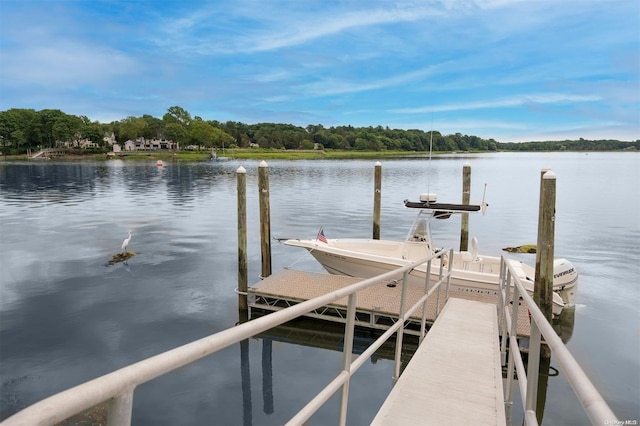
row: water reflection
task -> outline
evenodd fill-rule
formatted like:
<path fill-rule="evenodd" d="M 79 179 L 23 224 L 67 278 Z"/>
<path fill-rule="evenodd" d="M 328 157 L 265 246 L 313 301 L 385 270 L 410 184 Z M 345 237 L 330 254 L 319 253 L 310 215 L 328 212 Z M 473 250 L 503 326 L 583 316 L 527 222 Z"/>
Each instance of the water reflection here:
<path fill-rule="evenodd" d="M 96 170 L 93 164 L 74 163 L 64 167 L 51 167 L 50 163 L 30 162 L 7 165 L 0 165 L 0 188 L 3 194 L 2 198 L 9 203 L 29 203 L 35 206 L 39 203 L 65 203 L 80 202 L 95 195 L 96 187 L 104 183 L 104 174 Z"/>
<path fill-rule="evenodd" d="M 262 379 L 261 383 L 262 411 L 266 416 L 271 416 L 276 411 L 274 406 L 273 349 L 274 344 L 282 344 L 321 349 L 342 353 L 344 346 L 344 325 L 315 319 L 301 318 L 271 329 L 256 336 L 261 342 L 261 369 Z M 241 372 L 243 403 L 243 425 L 253 425 L 253 415 L 251 372 L 248 339 L 240 343 L 241 359 Z M 360 355 L 383 333 L 378 330 L 373 330 L 357 327 L 354 336 L 353 354 Z M 375 365 L 380 360 L 395 360 L 395 339 L 389 339 L 371 358 L 371 365 Z M 414 336 L 405 336 L 403 348 L 401 352 L 401 372 L 405 368 L 418 345 L 418 339 Z M 338 407 L 329 405 L 329 412 L 323 415 L 332 422 L 336 421 L 338 414 Z M 375 411 L 367 413 L 352 413 L 348 412 L 349 418 L 373 418 Z M 316 387 L 324 387 L 334 377 L 325 375 L 320 377 Z M 251 319 L 258 318 L 265 313 L 252 308 Z M 248 319 L 246 311 L 238 311 L 242 322 Z M 350 391 L 352 400 L 358 397 L 357 387 Z M 351 379 L 352 383 L 357 383 L 360 371 Z M 297 411 L 293 411 L 285 415 L 286 419 L 292 417 Z M 389 388 L 393 385 L 389 374 L 387 384 Z M 310 401 L 314 394 L 304 401 L 303 405 Z M 302 383 L 307 383 L 301 377 Z M 283 351 L 278 351 L 281 356 Z"/>
<path fill-rule="evenodd" d="M 249 339 L 240 342 L 241 360 L 241 375 L 242 385 L 243 425 L 250 426 L 253 424 L 252 415 L 251 382 L 251 378 L 249 356 Z"/>
<path fill-rule="evenodd" d="M 561 339 L 563 343 L 567 344 L 570 341 L 573 334 L 575 322 L 576 306 L 566 307 L 561 311 L 560 315 L 553 318 L 552 325 L 554 330 L 558 335 Z"/>
<path fill-rule="evenodd" d="M 0 163 L 0 218 L 2 255 L 0 261 L 0 419 L 47 396 L 133 362 L 232 326 L 237 318 L 236 276 L 237 272 L 235 170 L 242 164 L 247 171 L 249 285 L 258 281 L 260 258 L 258 223 L 257 161 L 186 164 L 170 161 L 162 169 L 149 162 L 121 162 L 117 160 L 100 163 Z M 636 213 L 640 207 L 634 184 L 638 175 L 638 157 L 554 155 L 492 155 L 452 156 L 429 164 L 425 159 L 383 161 L 381 237 L 402 240 L 415 216 L 402 207 L 402 201 L 429 189 L 445 201 L 460 200 L 462 163 L 472 163 L 472 201 L 478 201 L 487 182 L 488 215 L 470 218 L 470 236 L 478 237 L 483 252 L 500 253 L 502 248 L 536 241 L 539 168 L 550 165 L 558 175 L 558 206 L 556 220 L 556 256 L 569 258 L 581 272 L 578 308 L 555 326 L 620 418 L 631 418 L 638 412 L 639 340 L 637 303 L 640 292 L 633 278 L 640 274 L 634 242 L 640 239 L 640 227 Z M 143 386 L 135 393 L 134 424 L 235 424 L 239 423 L 268 424 L 284 423 L 314 395 L 341 368 L 342 333 L 280 329 L 219 354 Z M 314 237 L 321 225 L 328 237 L 371 237 L 374 161 L 271 161 L 270 170 L 272 235 L 278 237 Z M 393 362 L 381 351 L 353 377 L 348 423 L 367 424 L 391 387 Z M 581 405 L 571 397 L 563 377 L 548 379 L 545 422 L 560 424 L 580 419 Z M 317 264 L 310 255 L 276 243 L 273 248 L 274 272 L 297 261 L 296 268 L 314 270 Z M 137 253 L 126 265 L 103 266 L 119 247 L 129 228 L 135 232 L 130 248 Z M 460 224 L 452 221 L 433 230 L 440 246 L 457 246 Z M 339 401 L 333 401 L 314 417 L 313 423 L 335 423 Z M 594 193 L 601 204 L 617 208 L 594 209 Z M 253 405 L 263 409 L 242 408 L 253 394 Z M 255 366 L 242 373 L 242 364 Z"/>

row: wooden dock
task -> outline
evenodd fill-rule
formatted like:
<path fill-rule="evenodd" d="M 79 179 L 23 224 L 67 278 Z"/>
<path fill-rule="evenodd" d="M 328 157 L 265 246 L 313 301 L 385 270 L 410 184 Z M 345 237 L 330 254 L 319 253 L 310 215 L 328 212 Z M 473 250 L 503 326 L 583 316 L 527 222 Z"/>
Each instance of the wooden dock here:
<path fill-rule="evenodd" d="M 506 420 L 503 397 L 502 373 L 498 340 L 498 325 L 494 305 L 455 298 L 451 298 L 412 358 L 374 419 L 371 425 L 506 425 Z"/>
<path fill-rule="evenodd" d="M 266 278 L 254 286 L 248 288 L 249 308 L 271 311 L 279 310 L 361 281 L 361 278 L 284 269 Z M 401 295 L 401 283 L 381 282 L 357 293 L 356 325 L 371 328 L 384 330 L 397 321 Z M 347 305 L 347 298 L 343 298 L 332 304 L 311 312 L 308 317 L 339 322 L 345 322 Z M 490 304 L 494 307 L 494 317 L 496 314 L 497 296 L 460 291 L 456 292 L 450 291 L 449 296 L 462 299 Z M 445 305 L 445 288 L 443 284 L 439 300 L 434 293 L 427 301 L 427 323 L 432 324 L 436 316 L 436 302 L 439 302 L 440 313 Z M 530 333 L 529 317 L 526 309 L 519 309 L 518 326 L 518 336 L 528 337 Z M 406 295 L 406 308 L 417 302 L 424 294 L 424 287 L 409 285 Z M 422 309 L 418 308 L 412 316 L 412 323 L 406 326 L 405 333 L 419 335 L 419 325 L 422 315 Z M 473 313 L 461 313 L 463 317 L 473 317 Z"/>

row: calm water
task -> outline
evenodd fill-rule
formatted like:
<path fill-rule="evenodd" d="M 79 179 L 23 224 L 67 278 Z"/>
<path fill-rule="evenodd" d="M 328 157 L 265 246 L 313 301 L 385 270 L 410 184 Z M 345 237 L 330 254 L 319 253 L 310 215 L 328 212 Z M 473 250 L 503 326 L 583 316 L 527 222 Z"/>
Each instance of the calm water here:
<path fill-rule="evenodd" d="M 250 284 L 256 283 L 260 272 L 257 161 L 164 165 L 113 161 L 101 163 L 0 163 L 0 420 L 52 394 L 144 358 L 232 326 L 238 321 L 237 295 L 236 169 L 242 164 L 247 170 Z M 582 273 L 569 348 L 620 419 L 640 419 L 640 278 L 640 197 L 638 189 L 640 157 L 637 153 L 573 154 L 505 154 L 501 153 L 417 159 L 383 161 L 382 238 L 402 239 L 415 215 L 401 206 L 404 199 L 415 199 L 420 192 L 437 192 L 441 201 L 460 201 L 462 166 L 466 161 L 472 165 L 472 201 L 479 202 L 486 182 L 488 213 L 470 218 L 470 234 L 478 238 L 481 253 L 499 254 L 502 247 L 536 242 L 540 168 L 549 166 L 557 173 L 556 256 L 569 258 Z M 132 419 L 134 424 L 282 424 L 303 407 L 341 366 L 340 352 L 266 339 L 250 339 L 242 349 L 239 345 L 137 388 Z M 328 237 L 371 237 L 374 161 L 272 161 L 270 167 L 272 237 L 313 237 L 321 226 Z M 365 364 L 352 381 L 348 424 L 368 424 L 390 390 L 394 363 L 383 358 Z M 549 380 L 544 424 L 585 424 L 587 420 L 562 374 Z M 294 264 L 297 269 L 320 270 L 310 254 L 273 242 L 273 271 Z M 458 246 L 459 220 L 443 221 L 433 231 L 441 246 Z M 125 264 L 104 266 L 118 250 L 129 229 L 134 233 L 129 249 L 138 254 Z M 311 420 L 310 424 L 336 424 L 339 402 L 336 397 Z M 519 255 L 533 264 L 532 255 Z"/>

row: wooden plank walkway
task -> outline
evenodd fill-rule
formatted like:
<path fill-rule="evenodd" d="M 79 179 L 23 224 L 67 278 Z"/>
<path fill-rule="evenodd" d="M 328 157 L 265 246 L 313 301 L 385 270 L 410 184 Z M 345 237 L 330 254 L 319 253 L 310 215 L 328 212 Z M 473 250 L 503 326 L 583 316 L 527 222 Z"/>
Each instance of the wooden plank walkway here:
<path fill-rule="evenodd" d="M 248 289 L 248 294 L 256 297 L 254 302 L 249 303 L 251 308 L 260 308 L 270 310 L 275 310 L 316 297 L 361 281 L 361 278 L 283 269 Z M 394 287 L 389 287 L 387 282 L 381 282 L 359 292 L 357 298 L 357 324 L 374 328 L 387 328 L 375 322 L 380 319 L 397 317 L 399 311 L 401 294 L 401 282 Z M 460 291 L 450 291 L 449 296 L 469 300 L 492 304 L 496 315 L 497 296 Z M 518 335 L 528 337 L 530 333 L 530 324 L 526 309 L 519 309 L 518 326 Z M 422 286 L 409 285 L 406 296 L 406 307 L 410 307 L 425 294 Z M 436 298 L 434 293 L 427 301 L 427 322 L 432 323 L 435 318 L 436 306 Z M 339 312 L 335 315 L 329 315 L 331 309 L 324 309 L 310 316 L 338 321 L 342 319 Z M 329 306 L 337 311 L 346 311 L 348 301 L 346 297 Z M 442 286 L 439 304 L 441 313 L 445 303 L 445 287 Z M 422 314 L 422 308 L 418 308 L 411 317 L 416 321 L 420 321 Z"/>
<path fill-rule="evenodd" d="M 494 305 L 455 298 L 451 298 L 419 347 L 374 419 L 371 425 L 506 425 L 503 397 L 502 373 L 498 340 L 498 327 Z"/>

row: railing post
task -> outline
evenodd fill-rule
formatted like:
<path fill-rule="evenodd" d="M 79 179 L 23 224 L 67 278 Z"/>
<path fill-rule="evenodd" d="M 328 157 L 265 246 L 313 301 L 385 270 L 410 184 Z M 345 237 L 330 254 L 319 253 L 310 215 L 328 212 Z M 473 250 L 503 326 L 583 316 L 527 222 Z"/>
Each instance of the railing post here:
<path fill-rule="evenodd" d="M 519 348 L 513 348 L 511 344 L 509 344 L 509 356 L 507 372 L 507 378 L 505 394 L 505 410 L 508 423 L 510 423 L 512 406 L 513 388 L 513 377 L 515 365 L 514 354 L 514 350 L 519 352 Z M 514 287 L 513 300 L 512 304 L 510 329 L 509 336 L 509 341 L 511 336 L 517 336 L 518 305 L 519 299 L 519 291 L 516 285 Z M 511 286 L 511 274 L 509 269 L 506 270 L 506 288 L 509 289 Z M 509 297 L 507 296 L 506 303 L 509 303 Z M 510 293 L 507 289 L 507 294 Z M 522 378 L 518 377 L 519 381 Z"/>
<path fill-rule="evenodd" d="M 237 210 L 238 232 L 238 308 L 241 310 L 248 310 L 247 294 L 248 288 L 247 257 L 247 228 L 246 205 L 246 170 L 241 166 L 236 170 L 237 176 Z"/>
<path fill-rule="evenodd" d="M 502 325 L 503 323 L 502 318 L 504 303 L 504 294 L 503 292 L 504 288 L 504 284 L 503 280 L 504 276 L 504 267 L 505 261 L 503 256 L 501 256 L 500 264 L 499 268 L 498 285 L 498 303 L 497 307 L 498 311 L 498 323 L 499 335 L 502 336 L 503 332 Z"/>
<path fill-rule="evenodd" d="M 398 320 L 401 324 L 397 332 L 396 340 L 395 357 L 395 364 L 394 375 L 393 379 L 395 384 L 399 378 L 400 374 L 401 354 L 402 350 L 404 327 L 404 318 L 405 306 L 407 279 L 409 271 L 405 271 L 403 274 L 400 305 Z"/>
<path fill-rule="evenodd" d="M 131 389 L 122 394 L 111 399 L 108 410 L 107 426 L 129 426 L 131 423 L 131 419 L 133 400 L 134 388 Z"/>
<path fill-rule="evenodd" d="M 448 271 L 446 287 L 445 298 L 445 304 L 448 300 L 449 298 L 449 294 L 451 275 L 453 266 L 453 256 L 454 254 L 453 249 L 450 249 L 449 254 L 450 259 L 452 259 L 449 263 L 448 266 Z M 443 259 L 441 259 L 442 263 Z"/>
<path fill-rule="evenodd" d="M 347 379 L 342 387 L 342 392 L 340 416 L 340 425 L 345 425 L 347 412 L 349 389 L 353 344 L 355 321 L 355 313 L 356 309 L 357 293 L 354 292 L 349 295 L 348 300 L 348 305 L 347 320 L 345 326 L 345 331 L 343 349 L 343 370 L 349 373 L 349 378 Z"/>
<path fill-rule="evenodd" d="M 423 304 L 421 322 L 420 335 L 419 339 L 419 343 L 423 343 L 422 342 L 426 334 L 426 323 L 428 303 L 428 297 Z M 432 260 L 428 260 L 426 268 L 425 289 L 425 294 L 428 294 L 429 290 L 430 282 L 431 268 Z"/>
<path fill-rule="evenodd" d="M 265 278 L 271 275 L 272 268 L 271 259 L 270 212 L 269 201 L 269 171 L 267 163 L 264 161 L 259 162 L 259 195 L 260 217 L 262 263 L 261 277 Z"/>
<path fill-rule="evenodd" d="M 439 304 L 440 296 L 440 290 L 442 286 L 440 285 L 437 290 L 436 301 L 436 309 L 434 317 L 434 321 L 436 320 L 439 315 L 440 308 Z M 438 281 L 442 280 L 443 275 L 443 271 L 444 265 L 442 260 L 440 261 L 439 274 Z M 453 257 L 451 257 L 451 264 L 453 261 Z"/>
<path fill-rule="evenodd" d="M 381 163 L 376 161 L 375 165 L 374 188 L 374 202 L 373 225 L 373 239 L 380 240 L 380 228 L 381 206 L 381 180 L 382 182 L 381 174 Z"/>
<path fill-rule="evenodd" d="M 506 334 L 505 319 L 505 308 L 506 304 L 505 295 L 506 295 L 504 279 L 505 273 L 505 261 L 504 257 L 501 257 L 498 285 L 498 325 L 499 332 L 501 339 L 500 343 L 501 365 L 504 366 L 506 362 L 506 342 L 509 336 Z"/>
<path fill-rule="evenodd" d="M 527 387 L 525 403 L 525 411 L 536 412 L 536 407 L 539 369 L 540 361 L 540 346 L 541 338 L 540 331 L 535 321 L 531 321 L 531 330 L 529 342 L 529 350 L 527 374 Z"/>

